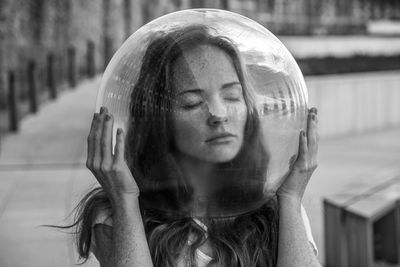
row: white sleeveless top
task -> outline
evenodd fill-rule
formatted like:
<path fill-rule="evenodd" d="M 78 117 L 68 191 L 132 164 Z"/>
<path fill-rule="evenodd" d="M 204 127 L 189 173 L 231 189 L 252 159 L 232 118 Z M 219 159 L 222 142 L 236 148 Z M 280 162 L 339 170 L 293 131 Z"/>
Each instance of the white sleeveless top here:
<path fill-rule="evenodd" d="M 112 227 L 112 218 L 110 209 L 103 209 L 97 214 L 92 226 L 91 252 L 95 254 L 96 249 L 96 245 L 94 235 L 93 227 L 98 224 L 102 224 L 107 225 Z M 301 207 L 301 214 L 305 228 L 308 239 L 314 251 L 315 255 L 318 255 L 318 250 L 314 240 L 312 234 L 310 223 L 307 214 L 302 204 Z M 197 259 L 197 263 L 198 267 L 206 267 L 207 265 L 212 259 L 211 257 L 207 255 L 199 249 L 197 249 L 196 252 Z M 182 267 L 186 266 L 184 256 L 178 259 L 177 267 Z M 195 222 L 207 232 L 207 226 L 200 221 L 196 218 L 193 218 L 194 222 Z M 190 237 L 187 244 L 189 245 L 191 244 Z"/>

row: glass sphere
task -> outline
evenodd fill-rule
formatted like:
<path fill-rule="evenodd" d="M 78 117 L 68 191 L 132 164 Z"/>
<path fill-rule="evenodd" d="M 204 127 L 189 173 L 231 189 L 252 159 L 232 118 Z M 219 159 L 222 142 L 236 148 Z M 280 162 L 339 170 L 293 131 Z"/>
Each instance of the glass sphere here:
<path fill-rule="evenodd" d="M 297 156 L 300 131 L 306 128 L 308 95 L 303 76 L 293 57 L 279 40 L 268 30 L 249 18 L 227 11 L 212 9 L 193 9 L 171 13 L 146 24 L 129 37 L 114 55 L 105 71 L 98 96 L 96 110 L 105 105 L 114 116 L 114 141 L 116 128 L 122 127 L 127 135 L 125 151 L 126 160 L 141 191 L 140 199 L 142 207 L 181 216 L 215 217 L 236 215 L 255 210 L 273 197 L 289 172 Z"/>

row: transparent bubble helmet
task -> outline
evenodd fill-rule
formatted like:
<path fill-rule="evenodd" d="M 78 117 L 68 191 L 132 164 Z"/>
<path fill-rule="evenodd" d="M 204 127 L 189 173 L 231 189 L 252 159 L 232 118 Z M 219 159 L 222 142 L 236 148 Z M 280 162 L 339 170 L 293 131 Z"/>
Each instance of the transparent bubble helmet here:
<path fill-rule="evenodd" d="M 171 13 L 149 22 L 130 36 L 117 51 L 106 68 L 98 95 L 96 110 L 105 105 L 114 117 L 114 144 L 117 127 L 123 128 L 126 135 L 125 158 L 140 189 L 140 207 L 179 216 L 213 217 L 234 216 L 255 210 L 274 197 L 277 190 L 284 180 L 297 156 L 300 131 L 306 129 L 308 95 L 303 75 L 291 54 L 273 34 L 255 21 L 235 13 L 214 9 L 193 9 Z"/>

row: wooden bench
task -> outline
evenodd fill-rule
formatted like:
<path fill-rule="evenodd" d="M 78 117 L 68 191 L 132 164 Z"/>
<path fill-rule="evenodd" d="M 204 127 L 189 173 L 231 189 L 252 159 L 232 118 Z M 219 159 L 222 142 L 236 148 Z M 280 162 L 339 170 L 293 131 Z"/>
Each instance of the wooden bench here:
<path fill-rule="evenodd" d="M 363 192 L 358 187 L 352 192 L 348 192 L 331 196 L 324 199 L 324 214 L 326 263 L 326 267 L 373 267 L 375 263 L 380 261 L 400 265 L 400 176 L 398 176 Z"/>

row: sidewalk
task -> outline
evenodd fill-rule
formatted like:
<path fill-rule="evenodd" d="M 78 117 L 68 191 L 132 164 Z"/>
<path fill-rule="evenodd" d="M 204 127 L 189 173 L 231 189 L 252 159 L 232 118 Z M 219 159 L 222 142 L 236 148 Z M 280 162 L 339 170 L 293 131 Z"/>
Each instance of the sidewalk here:
<path fill-rule="evenodd" d="M 94 109 L 96 93 L 101 79 L 97 79 L 84 82 L 72 91 L 64 91 L 58 99 L 43 106 L 37 115 L 31 115 L 22 120 L 20 133 L 6 136 L 2 141 L 0 155 L 0 266 L 9 267 L 29 266 L 33 267 L 74 266 L 78 258 L 70 236 L 48 228 L 38 227 L 42 224 L 65 224 L 63 220 L 70 212 L 79 198 L 95 181 L 90 172 L 85 168 L 86 138 Z M 310 218 L 315 239 L 319 249 L 319 256 L 322 262 L 324 258 L 323 237 L 323 219 L 322 200 L 324 196 L 330 195 L 364 183 L 376 184 L 382 181 L 383 173 L 400 173 L 400 128 L 335 139 L 322 140 L 320 144 L 320 165 L 312 179 L 306 192 L 304 204 Z M 83 266 L 99 266 L 94 260 Z"/>
<path fill-rule="evenodd" d="M 319 259 L 324 262 L 325 253 L 324 248 L 324 228 L 323 221 L 324 217 L 323 202 L 324 197 L 333 195 L 344 192 L 348 192 L 352 189 L 361 188 L 366 185 L 370 188 L 390 180 L 400 175 L 400 128 L 377 132 L 373 132 L 360 135 L 348 136 L 342 138 L 322 140 L 319 145 L 319 166 L 312 177 L 307 188 L 303 202 L 311 221 L 312 231 L 319 250 Z"/>
<path fill-rule="evenodd" d="M 86 146 L 86 139 L 94 110 L 97 92 L 100 82 L 100 78 L 90 81 L 85 81 L 72 91 L 63 91 L 56 101 L 47 102 L 36 115 L 27 116 L 21 123 L 20 131 L 16 134 L 7 135 L 2 141 L 0 156 L 0 266 L 8 267 L 31 266 L 36 267 L 75 266 L 77 256 L 70 236 L 49 228 L 39 226 L 43 224 L 65 224 L 64 218 L 69 214 L 77 201 L 87 189 L 95 180 L 85 166 Z M 97 262 L 90 262 L 87 266 L 98 266 Z"/>

